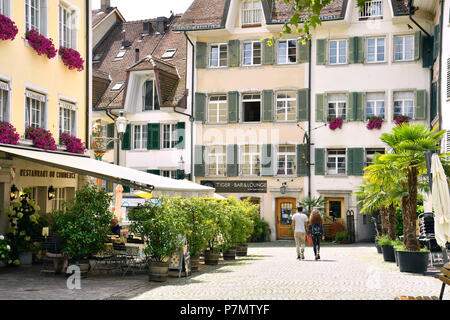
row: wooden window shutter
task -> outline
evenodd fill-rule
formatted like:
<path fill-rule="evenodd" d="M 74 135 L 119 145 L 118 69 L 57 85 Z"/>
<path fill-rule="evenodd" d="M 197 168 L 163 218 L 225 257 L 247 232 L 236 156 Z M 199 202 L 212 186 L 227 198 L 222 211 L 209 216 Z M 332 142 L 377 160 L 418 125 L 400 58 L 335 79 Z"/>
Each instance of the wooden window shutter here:
<path fill-rule="evenodd" d="M 122 140 L 122 150 L 131 150 L 131 126 L 132 125 L 128 124 Z"/>
<path fill-rule="evenodd" d="M 238 40 L 229 40 L 228 45 L 229 52 L 228 57 L 228 66 L 231 67 L 238 67 L 240 63 L 240 41 Z"/>
<path fill-rule="evenodd" d="M 325 122 L 326 117 L 325 100 L 325 95 L 323 94 L 316 94 L 316 122 Z"/>
<path fill-rule="evenodd" d="M 226 168 L 227 166 L 226 174 L 228 177 L 233 176 L 238 176 L 239 171 L 238 162 L 238 145 L 227 145 L 226 148 Z"/>
<path fill-rule="evenodd" d="M 357 55 L 356 62 L 359 63 L 364 63 L 365 42 L 365 38 L 363 37 L 357 37 L 357 42 L 356 51 Z"/>
<path fill-rule="evenodd" d="M 416 90 L 415 93 L 414 112 L 414 116 L 415 120 L 425 120 L 426 118 L 427 97 L 427 93 L 426 90 Z"/>
<path fill-rule="evenodd" d="M 363 121 L 364 119 L 364 93 L 360 92 L 353 92 L 349 94 L 348 109 L 348 120 L 353 121 Z"/>
<path fill-rule="evenodd" d="M 273 109 L 274 91 L 272 90 L 263 90 L 262 93 L 263 113 L 263 122 L 272 122 L 273 120 Z"/>
<path fill-rule="evenodd" d="M 356 37 L 350 37 L 348 41 L 348 63 L 351 64 L 356 63 L 357 59 L 357 42 L 358 38 Z"/>
<path fill-rule="evenodd" d="M 185 147 L 185 122 L 178 122 L 177 125 L 177 134 L 178 138 L 177 149 L 184 149 Z"/>
<path fill-rule="evenodd" d="M 431 88 L 430 107 L 430 119 L 432 122 L 437 115 L 438 109 L 438 89 L 437 82 L 433 82 Z"/>
<path fill-rule="evenodd" d="M 423 64 L 422 63 L 423 68 L 429 68 L 433 66 L 433 55 L 434 37 L 429 37 L 427 36 L 423 38 L 422 56 L 422 60 Z"/>
<path fill-rule="evenodd" d="M 315 151 L 315 158 L 314 163 L 315 171 L 315 175 L 325 175 L 325 149 L 321 148 L 316 148 Z"/>
<path fill-rule="evenodd" d="M 327 40 L 325 39 L 317 39 L 316 42 L 316 64 L 319 65 L 326 65 L 326 61 L 327 53 L 326 55 L 327 47 Z"/>
<path fill-rule="evenodd" d="M 107 137 L 110 138 L 114 138 L 115 134 L 115 124 L 113 123 L 109 123 L 111 124 L 107 124 Z M 114 149 L 114 146 L 115 142 L 111 142 L 107 141 L 104 143 L 108 145 L 107 146 L 106 149 L 109 150 Z"/>
<path fill-rule="evenodd" d="M 301 89 L 297 90 L 297 120 L 300 121 L 308 121 L 309 98 L 309 89 L 307 88 L 303 88 L 305 89 Z"/>
<path fill-rule="evenodd" d="M 309 175 L 308 156 L 309 153 L 308 146 L 303 144 L 299 145 L 301 144 L 297 145 L 297 176 L 307 176 Z"/>
<path fill-rule="evenodd" d="M 199 121 L 204 122 L 206 121 L 206 94 L 196 92 L 195 95 L 195 121 Z"/>
<path fill-rule="evenodd" d="M 264 176 L 273 176 L 274 174 L 274 158 L 275 154 L 273 146 L 270 144 L 266 144 L 262 145 L 262 153 L 261 160 L 262 158 L 261 167 L 261 175 Z"/>
<path fill-rule="evenodd" d="M 267 39 L 265 39 L 262 44 L 263 48 L 263 65 L 270 65 L 274 64 L 274 58 L 275 54 L 274 53 L 274 49 L 275 45 L 273 43 L 270 47 L 268 43 L 270 41 Z"/>
<path fill-rule="evenodd" d="M 232 92 L 228 92 L 227 96 L 228 110 L 228 123 L 234 123 L 238 122 L 239 99 L 239 94 L 236 90 Z"/>
<path fill-rule="evenodd" d="M 205 175 L 205 162 L 204 160 L 205 146 L 199 145 L 195 145 L 194 148 L 194 172 L 195 176 L 199 176 L 204 177 Z"/>
<path fill-rule="evenodd" d="M 150 150 L 160 150 L 160 124 L 158 123 L 150 123 L 146 126 L 148 127 L 147 144 L 147 149 Z"/>
<path fill-rule="evenodd" d="M 160 175 L 160 170 L 147 170 L 147 173 L 158 175 Z"/>
<path fill-rule="evenodd" d="M 304 45 L 301 40 L 297 40 L 297 63 L 308 63 L 309 61 L 310 56 L 309 55 L 309 48 L 310 42 L 311 41 L 307 40 Z"/>
<path fill-rule="evenodd" d="M 435 61 L 438 56 L 439 52 L 440 33 L 440 26 L 439 24 L 434 26 L 433 47 L 433 61 Z"/>
<path fill-rule="evenodd" d="M 199 68 L 206 68 L 207 64 L 207 44 L 203 42 L 197 42 L 196 45 L 196 67 Z"/>
<path fill-rule="evenodd" d="M 422 38 L 420 30 L 415 33 L 414 40 L 414 58 L 415 60 L 419 60 L 420 59 L 421 43 L 421 38 Z"/>
<path fill-rule="evenodd" d="M 351 148 L 347 149 L 347 175 L 363 175 L 364 170 L 364 160 L 365 156 L 363 148 Z"/>

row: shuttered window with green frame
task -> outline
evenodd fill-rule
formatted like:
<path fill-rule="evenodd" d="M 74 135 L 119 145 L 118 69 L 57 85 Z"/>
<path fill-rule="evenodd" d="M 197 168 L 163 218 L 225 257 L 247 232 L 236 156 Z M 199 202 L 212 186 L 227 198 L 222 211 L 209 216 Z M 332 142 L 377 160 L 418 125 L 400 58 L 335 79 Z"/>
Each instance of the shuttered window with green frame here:
<path fill-rule="evenodd" d="M 238 67 L 240 64 L 240 41 L 238 40 L 229 40 L 228 43 L 228 66 L 231 67 Z"/>
<path fill-rule="evenodd" d="M 274 111 L 273 101 L 274 103 L 274 91 L 272 90 L 263 90 L 262 93 L 262 104 L 263 116 L 262 118 L 263 122 L 272 122 L 274 118 L 273 115 Z"/>
<path fill-rule="evenodd" d="M 326 100 L 326 95 L 324 94 L 316 94 L 315 98 L 316 112 L 316 122 L 326 122 L 327 115 Z"/>
<path fill-rule="evenodd" d="M 111 123 L 107 124 L 107 137 L 110 138 L 114 138 L 115 136 L 115 125 L 114 123 Z M 107 151 L 108 150 L 114 149 L 115 141 L 114 141 L 108 140 L 110 141 L 105 141 Z"/>
<path fill-rule="evenodd" d="M 237 176 L 239 175 L 238 156 L 238 145 L 234 144 L 232 145 L 227 145 L 226 148 L 226 174 L 228 177 Z"/>
<path fill-rule="evenodd" d="M 205 146 L 199 145 L 195 145 L 194 148 L 194 172 L 195 176 L 205 177 L 206 167 L 204 158 L 205 154 Z"/>
<path fill-rule="evenodd" d="M 177 134 L 178 138 L 177 149 L 184 149 L 185 147 L 185 122 L 178 122 L 177 125 Z"/>
<path fill-rule="evenodd" d="M 274 146 L 271 144 L 264 144 L 262 145 L 261 166 L 261 175 L 264 176 L 272 176 L 274 175 L 275 153 Z"/>
<path fill-rule="evenodd" d="M 122 139 L 122 150 L 131 150 L 131 124 L 128 124 L 126 128 L 126 130 Z"/>
<path fill-rule="evenodd" d="M 196 67 L 199 68 L 206 68 L 207 64 L 208 57 L 207 52 L 207 44 L 203 42 L 197 42 L 196 45 Z"/>
<path fill-rule="evenodd" d="M 274 64 L 275 53 L 274 52 L 275 44 L 269 45 L 269 39 L 265 39 L 262 44 L 263 48 L 263 61 L 262 59 L 263 65 L 270 65 Z"/>
<path fill-rule="evenodd" d="M 414 93 L 414 119 L 417 120 L 426 120 L 427 111 L 427 91 L 425 90 L 416 90 Z"/>
<path fill-rule="evenodd" d="M 363 175 L 364 171 L 365 153 L 364 148 L 348 148 L 347 151 L 347 175 Z"/>
<path fill-rule="evenodd" d="M 195 114 L 194 112 L 195 117 L 195 121 L 204 122 L 206 121 L 206 110 L 207 98 L 206 94 L 197 92 L 195 94 Z"/>
<path fill-rule="evenodd" d="M 149 123 L 147 126 L 148 130 L 147 139 L 147 149 L 150 150 L 160 150 L 160 124 L 158 123 Z"/>
<path fill-rule="evenodd" d="M 228 123 L 237 123 L 238 121 L 239 100 L 239 93 L 236 91 L 231 91 L 233 92 L 228 92 L 227 96 L 228 108 Z"/>
<path fill-rule="evenodd" d="M 300 39 L 298 40 L 297 41 L 297 63 L 308 63 L 310 58 L 310 54 L 309 50 L 310 40 L 306 40 L 304 44 L 303 43 Z"/>
<path fill-rule="evenodd" d="M 314 163 L 315 171 L 315 175 L 325 175 L 325 156 L 326 150 L 323 148 L 316 148 L 314 152 L 315 156 Z"/>
<path fill-rule="evenodd" d="M 316 64 L 319 65 L 326 65 L 327 55 L 327 39 L 317 39 L 316 42 Z"/>
<path fill-rule="evenodd" d="M 347 119 L 350 121 L 363 121 L 364 119 L 364 102 L 365 94 L 362 92 L 351 92 L 348 97 L 349 101 L 348 106 L 348 112 Z"/>
<path fill-rule="evenodd" d="M 303 88 L 305 89 L 301 89 L 297 90 L 297 120 L 300 121 L 308 121 L 309 101 L 309 88 Z"/>
<path fill-rule="evenodd" d="M 297 147 L 297 176 L 308 176 L 309 174 L 308 158 L 309 150 L 308 145 L 302 144 L 298 144 Z"/>
<path fill-rule="evenodd" d="M 348 50 L 348 62 L 351 63 L 364 63 L 364 55 L 365 39 L 362 37 L 352 37 L 347 41 L 349 41 Z"/>

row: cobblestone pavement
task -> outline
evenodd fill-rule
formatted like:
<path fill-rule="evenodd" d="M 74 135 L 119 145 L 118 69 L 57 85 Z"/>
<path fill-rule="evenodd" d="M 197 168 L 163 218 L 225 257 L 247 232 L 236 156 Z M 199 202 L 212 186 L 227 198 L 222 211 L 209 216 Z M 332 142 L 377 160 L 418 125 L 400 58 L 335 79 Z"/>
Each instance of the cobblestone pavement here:
<path fill-rule="evenodd" d="M 392 299 L 400 295 L 423 296 L 438 296 L 442 283 L 431 275 L 421 275 L 400 273 L 395 263 L 383 262 L 382 257 L 371 244 L 360 244 L 341 246 L 323 246 L 321 250 L 321 260 L 315 262 L 311 248 L 306 248 L 306 261 L 297 261 L 293 241 L 258 244 L 249 244 L 248 257 L 239 257 L 234 261 L 220 261 L 218 266 L 200 266 L 200 271 L 187 278 L 170 277 L 166 283 L 149 282 L 146 275 L 91 275 L 81 279 L 81 290 L 68 290 L 65 277 L 50 275 L 44 276 L 39 274 L 39 267 L 26 268 L 0 269 L 0 299 L 84 299 L 89 300 L 98 299 L 179 300 L 241 300 L 332 299 Z M 450 290 L 447 286 L 444 299 L 450 300 Z"/>

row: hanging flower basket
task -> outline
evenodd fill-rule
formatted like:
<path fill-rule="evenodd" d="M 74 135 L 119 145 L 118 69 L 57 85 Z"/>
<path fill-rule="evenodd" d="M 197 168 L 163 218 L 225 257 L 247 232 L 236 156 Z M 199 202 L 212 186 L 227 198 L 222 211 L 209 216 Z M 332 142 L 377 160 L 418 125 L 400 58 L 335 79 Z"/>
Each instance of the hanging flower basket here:
<path fill-rule="evenodd" d="M 343 119 L 339 117 L 333 118 L 335 117 L 329 117 L 328 120 L 330 130 L 334 130 L 338 128 L 340 128 L 341 130 L 343 123 Z"/>
<path fill-rule="evenodd" d="M 54 139 L 50 131 L 40 128 L 36 128 L 30 127 L 26 129 L 25 134 L 26 139 L 30 139 L 33 141 L 33 145 L 34 147 L 46 150 L 52 150 L 56 151 L 57 147 Z"/>
<path fill-rule="evenodd" d="M 366 127 L 369 130 L 377 129 L 381 129 L 383 122 L 384 121 L 382 117 L 375 116 L 367 118 L 369 121 Z"/>
<path fill-rule="evenodd" d="M 19 144 L 19 135 L 14 127 L 14 126 L 7 122 L 1 121 L 0 122 L 0 143 L 6 144 L 17 145 Z"/>
<path fill-rule="evenodd" d="M 397 115 L 399 116 L 395 116 L 394 120 L 396 125 L 400 125 L 404 123 L 410 123 L 408 122 L 412 119 L 407 116 L 401 115 Z"/>
<path fill-rule="evenodd" d="M 28 30 L 25 35 L 25 37 L 28 42 L 33 49 L 40 55 L 44 54 L 45 55 L 50 59 L 51 59 L 55 57 L 57 53 L 57 51 L 53 43 L 52 39 L 48 39 L 35 30 Z"/>
<path fill-rule="evenodd" d="M 77 51 L 73 49 L 65 47 L 61 47 L 59 50 L 59 54 L 63 62 L 70 70 L 77 69 L 79 72 L 84 70 L 84 61 L 81 57 L 80 53 Z"/>
<path fill-rule="evenodd" d="M 14 40 L 18 32 L 18 28 L 17 27 L 13 21 L 7 17 L 1 14 L 0 15 L 0 39 L 3 40 Z"/>
<path fill-rule="evenodd" d="M 68 133 L 62 133 L 60 137 L 60 143 L 61 143 L 66 146 L 68 152 L 80 154 L 84 154 L 86 150 L 84 143 L 82 143 L 81 139 L 75 137 L 67 134 Z"/>

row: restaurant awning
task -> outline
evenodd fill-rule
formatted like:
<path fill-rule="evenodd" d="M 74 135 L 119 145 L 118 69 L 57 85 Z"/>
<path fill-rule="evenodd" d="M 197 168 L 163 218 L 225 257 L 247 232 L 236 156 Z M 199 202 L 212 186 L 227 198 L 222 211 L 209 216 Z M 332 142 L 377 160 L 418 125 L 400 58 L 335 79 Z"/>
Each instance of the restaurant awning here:
<path fill-rule="evenodd" d="M 134 169 L 116 165 L 79 155 L 71 155 L 66 153 L 38 150 L 25 147 L 20 147 L 0 144 L 0 152 L 5 152 L 15 157 L 72 172 L 83 175 L 95 177 L 137 189 L 149 191 L 153 190 L 156 195 L 162 194 L 177 195 L 181 195 L 189 193 L 199 196 L 211 196 L 214 192 L 214 188 L 204 186 L 185 180 L 177 180 L 148 173 Z"/>

